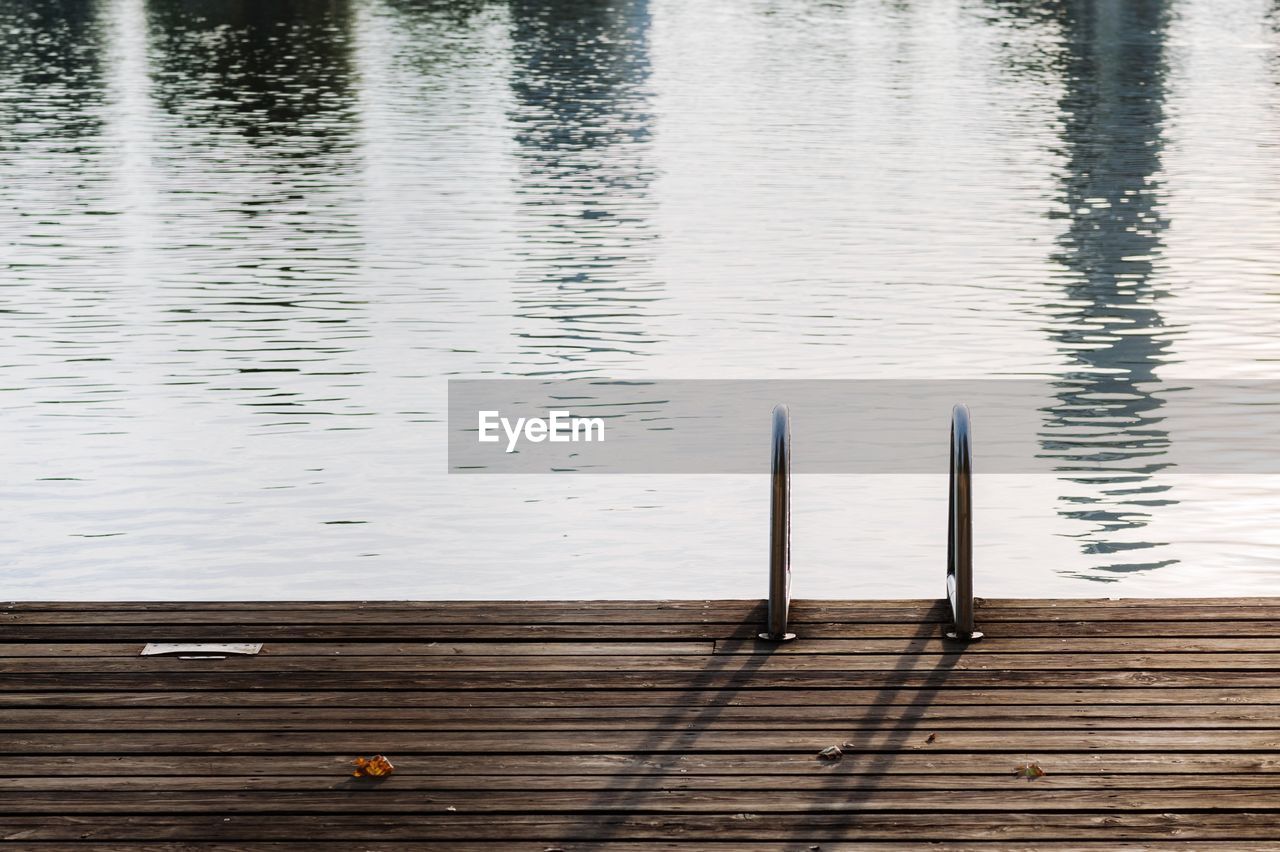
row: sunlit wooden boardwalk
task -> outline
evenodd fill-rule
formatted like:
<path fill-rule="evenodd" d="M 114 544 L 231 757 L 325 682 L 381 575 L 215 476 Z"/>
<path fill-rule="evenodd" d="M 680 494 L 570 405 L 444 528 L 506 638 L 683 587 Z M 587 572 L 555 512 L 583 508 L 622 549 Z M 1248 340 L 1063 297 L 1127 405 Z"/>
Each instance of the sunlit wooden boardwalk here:
<path fill-rule="evenodd" d="M 985 601 L 977 609 L 985 640 L 967 645 L 940 638 L 950 613 L 944 603 L 799 601 L 792 605 L 793 642 L 779 645 L 756 640 L 765 611 L 758 602 L 105 604 L 0 604 L 0 837 L 24 849 L 568 850 L 615 849 L 821 850 L 936 849 L 1280 849 L 1280 600 Z M 205 660 L 138 656 L 144 642 L 264 642 L 259 656 Z M 350 779 L 353 757 L 386 754 L 398 770 L 383 781 Z M 1033 762 L 1047 774 L 1029 782 L 1014 773 Z M 844 743 L 843 759 L 819 760 L 822 748 Z"/>

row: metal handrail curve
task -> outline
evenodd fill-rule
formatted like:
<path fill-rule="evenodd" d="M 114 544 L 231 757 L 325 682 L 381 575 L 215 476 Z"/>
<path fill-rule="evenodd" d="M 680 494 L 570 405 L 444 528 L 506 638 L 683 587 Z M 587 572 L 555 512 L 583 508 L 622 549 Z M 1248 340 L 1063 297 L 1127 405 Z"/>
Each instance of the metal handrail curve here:
<path fill-rule="evenodd" d="M 762 639 L 779 642 L 794 639 L 796 634 L 787 631 L 790 597 L 790 420 L 788 407 L 782 403 L 773 408 L 772 420 L 771 508 L 770 513 L 770 568 L 767 630 L 758 636 Z"/>
<path fill-rule="evenodd" d="M 951 639 L 970 640 L 982 639 L 983 634 L 975 629 L 974 601 L 972 579 L 972 496 L 971 473 L 971 431 L 969 410 L 964 404 L 957 404 L 952 409 L 950 460 L 947 574 L 947 595 L 951 609 L 953 630 L 946 635 Z"/>

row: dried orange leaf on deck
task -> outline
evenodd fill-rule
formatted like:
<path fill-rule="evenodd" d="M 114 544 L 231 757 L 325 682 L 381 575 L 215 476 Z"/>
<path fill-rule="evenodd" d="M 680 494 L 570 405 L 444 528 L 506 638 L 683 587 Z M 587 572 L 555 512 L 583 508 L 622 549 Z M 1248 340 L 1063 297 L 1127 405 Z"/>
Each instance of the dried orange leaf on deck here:
<path fill-rule="evenodd" d="M 818 754 L 818 758 L 822 760 L 833 761 L 840 760 L 843 756 L 843 752 L 840 746 L 832 745 L 821 750 Z"/>
<path fill-rule="evenodd" d="M 1015 777 L 1024 778 L 1029 782 L 1045 776 L 1044 770 L 1040 767 L 1038 763 L 1032 762 L 1029 764 L 1017 767 L 1014 771 Z"/>
<path fill-rule="evenodd" d="M 357 757 L 354 762 L 356 768 L 352 775 L 356 777 L 381 777 L 391 774 L 395 769 L 394 765 L 383 755 L 379 754 L 369 758 Z"/>

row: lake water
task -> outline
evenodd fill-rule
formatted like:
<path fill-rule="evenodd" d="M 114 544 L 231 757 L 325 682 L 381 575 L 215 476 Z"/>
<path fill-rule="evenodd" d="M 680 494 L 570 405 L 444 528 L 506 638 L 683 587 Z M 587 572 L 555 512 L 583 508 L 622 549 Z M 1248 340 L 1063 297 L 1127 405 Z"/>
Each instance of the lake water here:
<path fill-rule="evenodd" d="M 563 2 L 0 0 L 0 451 L 3 455 L 2 599 L 764 597 L 767 556 L 767 446 L 759 475 L 471 476 L 445 472 L 447 378 L 647 379 L 1065 378 L 1106 392 L 1113 382 L 1275 378 L 1280 351 L 1280 10 L 1274 0 L 827 2 L 630 0 Z M 1174 467 L 1132 476 L 987 475 L 977 479 L 976 591 L 986 597 L 1273 594 L 1280 588 L 1280 476 L 1182 474 Z M 940 597 L 943 585 L 946 474 L 803 476 L 794 483 L 794 594 L 807 597 Z"/>

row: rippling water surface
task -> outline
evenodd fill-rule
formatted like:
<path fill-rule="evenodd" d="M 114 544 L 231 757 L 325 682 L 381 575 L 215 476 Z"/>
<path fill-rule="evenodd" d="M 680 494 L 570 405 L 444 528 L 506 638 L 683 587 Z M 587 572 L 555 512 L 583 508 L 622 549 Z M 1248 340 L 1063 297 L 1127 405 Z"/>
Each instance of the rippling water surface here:
<path fill-rule="evenodd" d="M 1 598 L 683 597 L 764 595 L 767 501 L 765 476 L 469 476 L 444 473 L 447 378 L 1049 378 L 1063 382 L 1048 424 L 1072 429 L 1096 398 L 1123 399 L 1116 424 L 1159 422 L 1160 396 L 1129 393 L 1129 382 L 1275 378 L 1280 348 L 1280 8 L 1273 0 L 850 2 L 615 0 L 611 2 L 411 2 L 407 0 L 0 0 L 0 447 L 4 464 Z M 1280 477 L 1187 475 L 1157 463 L 1122 475 L 991 475 L 978 479 L 977 590 L 987 596 L 1273 594 L 1280 583 Z M 795 483 L 794 593 L 803 596 L 939 596 L 945 550 L 945 476 L 804 476 Z"/>

